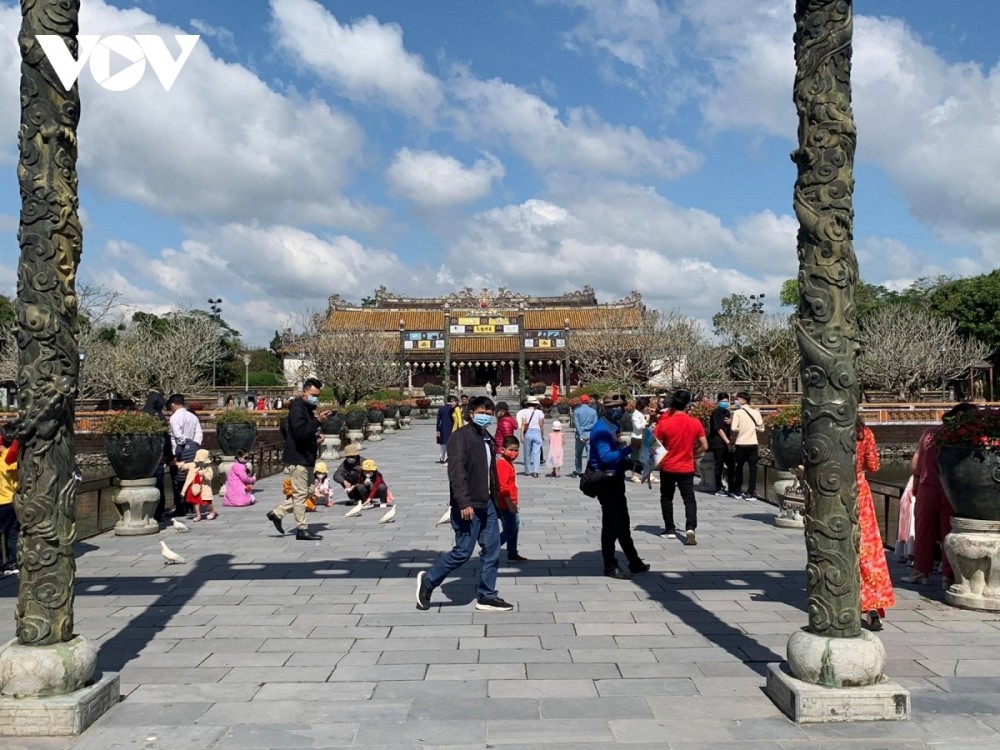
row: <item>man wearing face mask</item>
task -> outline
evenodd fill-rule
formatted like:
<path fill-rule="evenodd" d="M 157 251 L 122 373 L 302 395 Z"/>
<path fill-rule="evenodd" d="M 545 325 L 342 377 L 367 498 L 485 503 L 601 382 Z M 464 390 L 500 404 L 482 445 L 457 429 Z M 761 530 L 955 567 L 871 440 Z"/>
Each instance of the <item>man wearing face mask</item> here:
<path fill-rule="evenodd" d="M 266 516 L 280 533 L 284 533 L 282 519 L 289 512 L 293 513 L 297 526 L 296 540 L 317 541 L 323 538 L 311 532 L 306 521 L 306 504 L 312 471 L 317 459 L 318 446 L 323 440 L 320 430 L 320 420 L 326 418 L 330 412 L 321 413 L 318 419 L 315 413 L 322 385 L 315 377 L 304 380 L 302 396 L 291 401 L 284 441 L 283 462 L 291 480 L 293 494 Z"/>
<path fill-rule="evenodd" d="M 605 576 L 628 581 L 633 574 L 647 572 L 650 568 L 639 556 L 632 539 L 626 494 L 625 472 L 633 463 L 629 460 L 633 450 L 631 431 L 624 436 L 620 436 L 620 423 L 624 416 L 625 399 L 618 395 L 607 395 L 602 402 L 604 413 L 590 432 L 590 448 L 589 469 L 601 471 L 603 475 L 597 489 L 597 495 L 602 511 L 601 545 Z M 616 542 L 620 545 L 628 561 L 628 572 L 619 568 L 616 556 Z"/>
<path fill-rule="evenodd" d="M 350 494 L 362 481 L 361 461 L 360 450 L 356 443 L 351 442 L 343 450 L 344 459 L 332 476 L 333 483 L 341 485 L 350 500 Z"/>
<path fill-rule="evenodd" d="M 710 416 L 709 439 L 709 444 L 714 460 L 714 478 L 716 490 L 715 495 L 721 497 L 729 497 L 728 490 L 735 489 L 734 468 L 734 458 L 735 444 L 732 440 L 730 427 L 732 420 L 732 415 L 729 409 L 729 395 L 721 391 L 717 397 L 717 406 Z M 724 473 L 726 478 L 725 489 L 722 482 Z"/>
<path fill-rule="evenodd" d="M 478 594 L 476 609 L 487 611 L 512 611 L 514 606 L 499 598 L 496 587 L 500 550 L 500 535 L 498 522 L 499 486 L 493 437 L 486 429 L 492 422 L 494 403 L 488 396 L 478 396 L 470 400 L 468 410 L 470 421 L 452 434 L 448 444 L 448 472 L 450 489 L 451 525 L 455 533 L 454 549 L 440 557 L 429 571 L 421 571 L 417 577 L 417 609 L 429 610 L 432 591 L 443 583 L 447 576 L 469 560 L 478 542 L 481 549 Z"/>

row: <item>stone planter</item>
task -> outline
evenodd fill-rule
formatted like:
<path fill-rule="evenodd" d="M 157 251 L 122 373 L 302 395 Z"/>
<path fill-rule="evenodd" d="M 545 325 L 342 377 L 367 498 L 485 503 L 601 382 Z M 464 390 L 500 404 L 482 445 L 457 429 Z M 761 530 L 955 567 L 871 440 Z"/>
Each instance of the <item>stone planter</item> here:
<path fill-rule="evenodd" d="M 364 430 L 360 429 L 348 429 L 346 436 L 347 438 L 348 444 L 360 445 L 364 439 Z"/>
<path fill-rule="evenodd" d="M 365 421 L 365 413 L 360 411 L 356 411 L 352 412 L 349 412 L 344 415 L 344 423 L 349 431 L 359 431 L 363 429 Z"/>
<path fill-rule="evenodd" d="M 411 416 L 412 409 L 411 405 L 399 406 L 398 414 L 400 419 L 407 418 Z"/>
<path fill-rule="evenodd" d="M 407 430 L 411 429 L 411 417 L 407 415 L 408 416 L 401 416 L 399 420 L 399 430 Z"/>
<path fill-rule="evenodd" d="M 561 415 L 568 416 L 571 410 L 569 404 L 564 403 L 560 403 L 556 405 L 557 414 Z"/>
<path fill-rule="evenodd" d="M 335 414 L 328 417 L 321 425 L 321 433 L 328 436 L 339 436 L 343 428 L 345 420 L 344 416 L 340 414 Z"/>
<path fill-rule="evenodd" d="M 366 439 L 372 442 L 377 442 L 382 440 L 383 426 L 381 422 L 368 422 Z"/>
<path fill-rule="evenodd" d="M 984 611 L 1000 611 L 1000 522 L 953 517 L 951 523 L 951 532 L 946 536 L 943 546 L 954 572 L 954 582 L 945 593 L 945 600 L 953 606 Z"/>
<path fill-rule="evenodd" d="M 109 462 L 119 480 L 139 480 L 153 477 L 164 456 L 165 440 L 170 439 L 164 433 L 155 434 L 105 435 L 105 449 Z"/>
<path fill-rule="evenodd" d="M 1000 522 L 1000 454 L 970 447 L 956 446 L 940 446 L 938 465 L 942 487 L 957 516 L 962 518 L 994 522 Z"/>
<path fill-rule="evenodd" d="M 225 456 L 235 456 L 239 450 L 250 451 L 255 443 L 257 427 L 255 423 L 226 423 L 217 425 L 216 431 L 219 448 Z"/>
<path fill-rule="evenodd" d="M 160 497 L 154 477 L 140 479 L 130 480 L 125 479 L 120 481 L 120 486 L 113 491 L 113 501 L 119 517 L 114 529 L 115 536 L 132 536 L 158 534 L 160 525 L 152 518 Z"/>
<path fill-rule="evenodd" d="M 788 428 L 778 427 L 773 429 L 770 435 L 769 442 L 776 468 L 782 471 L 791 471 L 804 462 L 802 453 L 803 447 L 803 433 L 801 427 Z"/>
<path fill-rule="evenodd" d="M 324 434 L 323 439 L 323 443 L 321 444 L 319 457 L 326 461 L 333 461 L 339 459 L 339 451 L 341 443 L 340 433 L 335 434 Z"/>
<path fill-rule="evenodd" d="M 369 424 L 381 424 L 384 420 L 384 415 L 383 411 L 376 409 L 372 409 L 367 412 L 367 420 Z"/>

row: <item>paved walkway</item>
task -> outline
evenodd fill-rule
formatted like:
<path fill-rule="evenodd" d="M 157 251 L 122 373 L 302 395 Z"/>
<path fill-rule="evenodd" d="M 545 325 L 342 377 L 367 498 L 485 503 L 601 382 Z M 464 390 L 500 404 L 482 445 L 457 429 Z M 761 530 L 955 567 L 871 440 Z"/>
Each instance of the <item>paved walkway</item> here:
<path fill-rule="evenodd" d="M 4 750 L 69 748 L 76 750 L 253 750 L 259 748 L 605 748 L 884 748 L 1000 746 L 1000 619 L 943 606 L 938 590 L 899 588 L 882 637 L 890 655 L 889 674 L 913 692 L 913 722 L 799 727 L 782 717 L 761 690 L 766 663 L 782 659 L 787 636 L 805 623 L 802 534 L 773 527 L 770 506 L 700 496 L 699 546 L 661 539 L 654 490 L 629 487 L 636 545 L 654 571 L 629 583 L 604 579 L 596 550 L 599 520 L 596 502 L 581 496 L 572 479 L 521 478 L 523 501 L 522 553 L 532 561 L 501 569 L 500 594 L 517 606 L 513 613 L 483 613 L 473 610 L 475 564 L 437 591 L 430 612 L 414 609 L 414 577 L 451 544 L 448 526 L 434 527 L 447 502 L 445 469 L 434 463 L 435 448 L 429 424 L 416 422 L 414 429 L 366 446 L 363 453 L 383 466 L 400 504 L 396 524 L 377 525 L 378 510 L 345 520 L 343 506 L 309 515 L 326 539 L 314 544 L 278 536 L 263 516 L 279 495 L 281 477 L 263 481 L 257 507 L 224 510 L 220 521 L 192 524 L 192 533 L 140 538 L 99 537 L 78 545 L 77 630 L 100 646 L 99 669 L 121 672 L 123 702 L 80 738 L 72 740 L 5 740 Z M 12 638 L 16 585 L 0 581 L 0 638 Z M 157 551 L 161 538 L 189 560 L 187 565 L 164 567 Z"/>

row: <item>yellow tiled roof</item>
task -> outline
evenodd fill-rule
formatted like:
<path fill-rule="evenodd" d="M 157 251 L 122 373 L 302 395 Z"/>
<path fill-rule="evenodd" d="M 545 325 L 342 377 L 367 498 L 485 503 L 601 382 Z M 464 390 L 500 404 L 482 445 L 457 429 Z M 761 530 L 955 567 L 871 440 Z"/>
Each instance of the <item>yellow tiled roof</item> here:
<path fill-rule="evenodd" d="M 468 336 L 450 338 L 450 347 L 452 354 L 480 354 L 484 355 L 517 354 L 519 351 L 518 336 Z"/>
<path fill-rule="evenodd" d="M 637 326 L 641 316 L 641 310 L 636 307 L 568 307 L 540 310 L 525 310 L 524 315 L 524 330 L 556 330 L 564 328 L 564 320 L 569 319 L 570 330 L 584 330 L 595 327 L 631 328 Z M 359 328 L 389 332 L 398 332 L 400 319 L 404 321 L 404 329 L 408 331 L 444 331 L 445 311 L 363 308 L 359 309 L 333 310 L 327 317 L 327 328 L 332 330 Z M 514 321 L 519 314 L 518 310 L 489 310 L 489 317 L 506 317 Z M 475 317 L 485 314 L 479 310 L 456 310 L 450 310 L 450 315 L 456 317 Z"/>

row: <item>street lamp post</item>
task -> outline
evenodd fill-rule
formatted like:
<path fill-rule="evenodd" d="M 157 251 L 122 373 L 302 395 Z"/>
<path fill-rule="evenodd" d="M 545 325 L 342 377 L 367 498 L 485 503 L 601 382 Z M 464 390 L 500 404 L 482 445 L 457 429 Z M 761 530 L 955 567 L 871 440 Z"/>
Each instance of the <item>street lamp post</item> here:
<path fill-rule="evenodd" d="M 751 301 L 751 312 L 755 314 L 762 315 L 764 314 L 764 303 L 763 301 L 766 295 L 762 293 L 748 296 Z"/>
<path fill-rule="evenodd" d="M 224 301 L 220 298 L 209 298 L 207 301 L 210 307 L 211 317 L 218 322 L 221 318 L 221 303 Z M 214 391 L 216 387 L 216 377 L 217 353 L 213 350 L 213 365 L 212 386 Z"/>
<path fill-rule="evenodd" d="M 245 366 L 245 391 L 249 392 L 249 366 L 251 359 L 250 354 L 244 354 L 243 359 Z"/>

